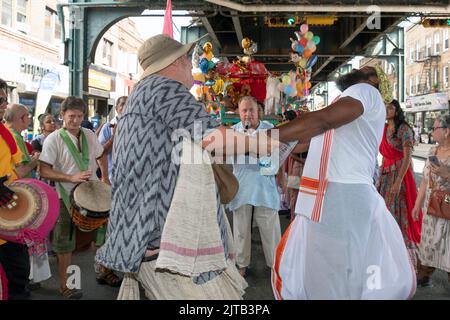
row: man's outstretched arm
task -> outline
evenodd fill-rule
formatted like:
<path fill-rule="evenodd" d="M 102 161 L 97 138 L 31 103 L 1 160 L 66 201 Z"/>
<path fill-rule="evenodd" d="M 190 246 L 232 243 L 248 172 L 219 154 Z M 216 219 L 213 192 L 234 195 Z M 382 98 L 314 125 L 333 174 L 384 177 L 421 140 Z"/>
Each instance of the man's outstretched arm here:
<path fill-rule="evenodd" d="M 314 112 L 307 113 L 303 116 L 288 123 L 278 128 L 279 132 L 279 140 L 283 142 L 295 141 L 304 142 L 308 142 L 313 137 L 321 134 L 331 129 L 334 129 L 351 122 L 363 114 L 364 109 L 362 104 L 359 100 L 349 97 L 343 97 L 324 109 Z"/>

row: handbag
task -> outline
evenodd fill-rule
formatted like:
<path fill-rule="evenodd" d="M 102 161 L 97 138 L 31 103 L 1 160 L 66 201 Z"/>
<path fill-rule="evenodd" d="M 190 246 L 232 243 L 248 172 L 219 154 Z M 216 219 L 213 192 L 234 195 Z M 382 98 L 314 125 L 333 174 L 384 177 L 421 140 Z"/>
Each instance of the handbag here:
<path fill-rule="evenodd" d="M 429 178 L 429 186 L 431 190 L 427 211 L 427 214 L 432 216 L 446 219 L 450 220 L 450 192 L 446 191 L 437 190 L 433 190 L 433 185 L 431 171 L 430 169 Z"/>
<path fill-rule="evenodd" d="M 227 204 L 233 200 L 237 193 L 239 188 L 239 183 L 237 179 L 228 165 L 222 164 L 212 163 L 212 167 L 216 184 L 219 191 L 221 202 L 223 204 Z"/>

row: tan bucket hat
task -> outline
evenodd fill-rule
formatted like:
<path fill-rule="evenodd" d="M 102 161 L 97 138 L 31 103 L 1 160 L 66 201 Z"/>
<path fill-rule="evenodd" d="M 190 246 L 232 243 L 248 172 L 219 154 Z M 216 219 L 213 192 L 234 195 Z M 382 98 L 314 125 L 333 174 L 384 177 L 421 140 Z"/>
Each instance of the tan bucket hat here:
<path fill-rule="evenodd" d="M 138 56 L 139 62 L 144 71 L 140 79 L 142 79 L 167 67 L 192 49 L 198 41 L 207 35 L 205 35 L 193 42 L 184 45 L 166 35 L 160 34 L 147 39 L 138 50 Z"/>

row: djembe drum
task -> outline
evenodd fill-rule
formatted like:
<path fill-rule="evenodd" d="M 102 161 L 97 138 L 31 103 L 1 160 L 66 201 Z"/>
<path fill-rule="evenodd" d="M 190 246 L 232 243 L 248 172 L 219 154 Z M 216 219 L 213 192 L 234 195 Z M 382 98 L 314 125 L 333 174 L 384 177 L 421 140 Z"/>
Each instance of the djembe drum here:
<path fill-rule="evenodd" d="M 111 209 L 111 187 L 107 184 L 101 181 L 87 181 L 79 184 L 72 190 L 70 198 L 72 207 L 71 212 L 71 216 L 73 223 L 77 226 L 80 231 L 87 232 L 93 231 L 101 227 L 108 221 L 109 213 Z"/>
<path fill-rule="evenodd" d="M 53 228 L 58 217 L 60 209 L 58 195 L 56 191 L 44 182 L 34 179 L 19 179 L 7 186 L 15 192 L 18 198 L 15 202 L 15 206 L 11 208 L 0 208 L 0 238 L 9 241 L 25 244 L 30 248 L 45 244 L 48 235 Z"/>

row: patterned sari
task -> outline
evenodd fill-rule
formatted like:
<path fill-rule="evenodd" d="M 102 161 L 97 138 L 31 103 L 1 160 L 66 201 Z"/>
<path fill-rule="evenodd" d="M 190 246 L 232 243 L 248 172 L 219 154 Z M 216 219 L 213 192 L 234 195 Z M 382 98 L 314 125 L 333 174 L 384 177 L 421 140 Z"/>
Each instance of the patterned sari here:
<path fill-rule="evenodd" d="M 422 212 L 420 212 L 418 221 L 413 221 L 412 212 L 417 196 L 417 191 L 411 164 L 410 164 L 402 182 L 399 194 L 394 200 L 390 199 L 392 187 L 398 175 L 404 155 L 403 152 L 403 146 L 408 146 L 413 147 L 414 143 L 414 135 L 413 130 L 403 123 L 399 128 L 397 133 L 394 137 L 387 124 L 386 125 L 379 151 L 382 155 L 383 159 L 379 181 L 378 191 L 383 197 L 389 210 L 396 220 L 402 232 L 405 243 L 408 249 L 416 249 L 420 242 L 421 234 Z"/>

